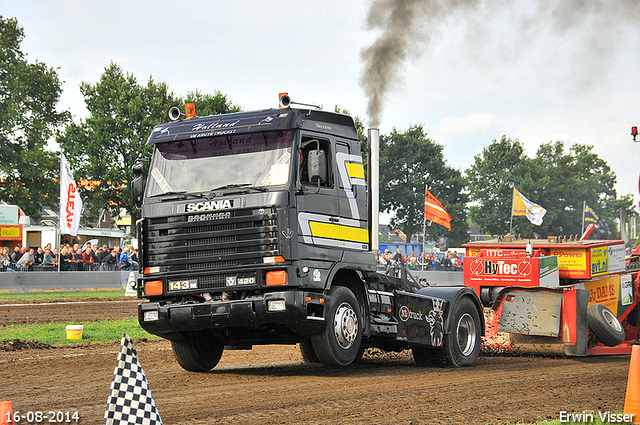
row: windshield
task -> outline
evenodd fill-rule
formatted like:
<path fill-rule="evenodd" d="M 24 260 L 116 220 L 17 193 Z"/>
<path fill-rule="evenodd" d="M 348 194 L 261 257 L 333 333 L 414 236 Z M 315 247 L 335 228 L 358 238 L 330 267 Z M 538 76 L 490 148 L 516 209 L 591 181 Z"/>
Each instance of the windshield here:
<path fill-rule="evenodd" d="M 242 186 L 251 187 L 279 186 L 287 184 L 291 175 L 290 171 L 293 141 L 293 131 L 276 131 L 237 135 L 237 134 L 160 143 L 156 144 L 147 185 L 146 197 L 151 197 L 171 193 L 188 193 L 210 191 L 217 188 Z"/>

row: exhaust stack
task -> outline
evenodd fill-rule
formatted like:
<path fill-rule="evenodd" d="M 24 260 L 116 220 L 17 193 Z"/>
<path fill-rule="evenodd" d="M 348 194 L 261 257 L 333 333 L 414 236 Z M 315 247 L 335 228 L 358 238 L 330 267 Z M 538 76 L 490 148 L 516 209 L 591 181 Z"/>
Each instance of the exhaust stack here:
<path fill-rule="evenodd" d="M 370 246 L 373 253 L 377 255 L 379 247 L 379 129 L 369 129 L 368 132 L 368 154 L 369 180 L 368 184 L 369 188 L 369 214 L 370 218 L 369 222 Z"/>

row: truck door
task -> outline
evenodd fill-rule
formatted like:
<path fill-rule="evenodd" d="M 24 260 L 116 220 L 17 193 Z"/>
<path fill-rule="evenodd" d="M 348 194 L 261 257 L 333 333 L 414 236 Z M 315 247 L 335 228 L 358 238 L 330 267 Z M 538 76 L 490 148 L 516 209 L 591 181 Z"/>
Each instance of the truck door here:
<path fill-rule="evenodd" d="M 340 237 L 343 247 L 360 250 L 368 250 L 369 237 L 368 232 L 368 214 L 366 200 L 366 184 L 362 156 L 352 153 L 351 147 L 348 143 L 337 141 L 336 146 L 336 161 L 335 159 L 340 215 Z"/>
<path fill-rule="evenodd" d="M 310 253 L 317 248 L 339 247 L 339 229 L 338 224 L 340 215 L 339 204 L 335 182 L 334 169 L 335 156 L 330 139 L 316 136 L 303 134 L 301 138 L 299 167 L 297 175 L 297 185 L 299 189 L 296 193 L 298 220 L 300 232 L 300 241 L 307 246 L 307 250 L 301 249 L 300 254 L 301 258 L 316 258 L 320 257 L 335 261 L 339 259 L 342 253 L 338 250 L 325 250 L 321 253 Z M 324 168 L 325 178 L 313 180 L 309 175 L 308 165 L 312 160 L 311 156 L 316 156 L 319 151 L 324 158 L 324 162 L 320 165 Z"/>

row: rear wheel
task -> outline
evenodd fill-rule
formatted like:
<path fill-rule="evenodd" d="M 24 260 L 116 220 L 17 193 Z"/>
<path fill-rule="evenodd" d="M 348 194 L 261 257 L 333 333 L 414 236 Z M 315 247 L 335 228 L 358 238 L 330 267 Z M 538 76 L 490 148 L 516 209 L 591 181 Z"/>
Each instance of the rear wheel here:
<path fill-rule="evenodd" d="M 451 333 L 444 335 L 442 348 L 430 347 L 412 347 L 415 363 L 420 366 L 434 366 L 465 367 L 474 365 L 479 355 L 481 344 L 481 323 L 478 310 L 474 302 L 469 297 L 464 297 L 454 306 L 450 318 L 452 322 Z"/>
<path fill-rule="evenodd" d="M 334 366 L 345 366 L 350 364 L 358 357 L 362 335 L 362 316 L 358 302 L 352 291 L 345 287 L 338 286 L 331 289 L 329 304 L 326 308 L 326 316 L 327 321 L 325 329 L 322 333 L 312 336 L 311 340 L 314 351 L 319 361 L 325 365 Z"/>
<path fill-rule="evenodd" d="M 198 372 L 212 370 L 218 363 L 224 350 L 224 345 L 217 339 L 202 333 L 192 333 L 186 339 L 186 341 L 179 342 L 171 341 L 174 357 L 182 368 L 188 371 Z"/>
<path fill-rule="evenodd" d="M 625 338 L 625 331 L 615 314 L 605 306 L 601 304 L 594 304 L 587 309 L 587 319 L 589 327 L 597 339 L 601 341 L 604 344 L 611 347 L 621 344 Z"/>

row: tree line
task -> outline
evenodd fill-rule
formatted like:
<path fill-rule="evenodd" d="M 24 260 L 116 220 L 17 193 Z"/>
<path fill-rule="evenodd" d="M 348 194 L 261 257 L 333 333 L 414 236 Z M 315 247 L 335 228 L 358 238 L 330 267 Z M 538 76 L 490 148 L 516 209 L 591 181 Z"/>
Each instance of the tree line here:
<path fill-rule="evenodd" d="M 76 122 L 69 111 L 56 111 L 63 87 L 56 69 L 38 61 L 30 64 L 20 47 L 25 34 L 16 19 L 0 17 L 0 187 L 0 201 L 20 206 L 26 214 L 38 220 L 43 206 L 57 209 L 59 201 L 59 153 L 48 148 L 50 141 L 55 140 L 71 165 L 75 178 L 88 180 L 92 186 L 80 191 L 87 209 L 82 217 L 85 224 L 97 221 L 100 208 L 108 208 L 114 217 L 123 209 L 129 212 L 134 220 L 140 215 L 130 195 L 131 167 L 138 158 L 151 156 L 152 147 L 145 142 L 154 126 L 167 121 L 167 111 L 173 106 L 196 103 L 199 116 L 240 111 L 240 107 L 219 91 L 209 94 L 196 90 L 183 96 L 175 95 L 165 83 L 155 81 L 150 77 L 145 84 L 113 62 L 107 66 L 97 82 L 84 82 L 79 86 L 90 115 Z M 382 210 L 393 213 L 391 225 L 401 229 L 408 239 L 422 233 L 425 187 L 439 200 L 452 218 L 451 232 L 436 224 L 426 226 L 426 237 L 433 241 L 445 235 L 453 247 L 470 240 L 467 231 L 471 225 L 477 226 L 483 234 L 502 235 L 511 231 L 526 237 L 575 234 L 581 231 L 583 202 L 595 209 L 613 230 L 621 208 L 628 216 L 636 215 L 632 195 L 618 196 L 614 188 L 617 177 L 607 164 L 593 152 L 593 147 L 579 144 L 566 148 L 561 140 L 541 145 L 534 158 L 527 157 L 521 141 L 505 136 L 494 140 L 474 157 L 474 163 L 463 172 L 447 165 L 442 145 L 431 139 L 420 124 L 403 131 L 393 128 L 390 134 L 380 135 L 380 198 Z M 510 222 L 513 185 L 531 200 L 547 209 L 542 226 L 533 226 L 523 217 L 516 217 Z M 355 116 L 362 144 L 366 145 L 363 120 Z"/>

